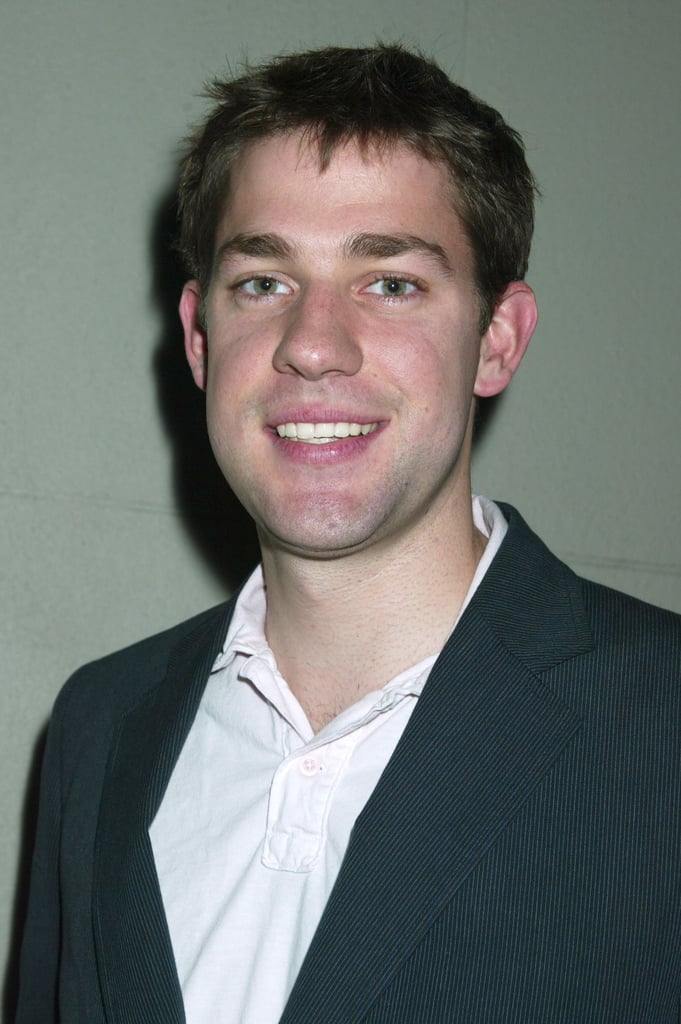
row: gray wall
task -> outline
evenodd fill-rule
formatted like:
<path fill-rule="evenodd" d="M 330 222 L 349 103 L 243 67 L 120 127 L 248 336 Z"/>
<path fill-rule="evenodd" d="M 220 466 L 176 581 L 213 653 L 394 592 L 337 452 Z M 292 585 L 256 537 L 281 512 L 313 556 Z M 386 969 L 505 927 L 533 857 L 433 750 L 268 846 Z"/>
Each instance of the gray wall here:
<path fill-rule="evenodd" d="M 240 528 L 231 514 L 210 520 L 214 484 L 200 486 L 205 444 L 198 440 L 197 409 L 179 354 L 173 311 L 179 281 L 162 255 L 168 230 L 166 208 L 178 138 L 203 107 L 197 97 L 204 78 L 247 55 L 253 60 L 299 46 L 366 43 L 379 37 L 419 44 L 471 89 L 499 107 L 523 134 L 544 193 L 530 278 L 540 297 L 541 323 L 523 368 L 481 439 L 474 475 L 479 490 L 515 502 L 554 549 L 580 572 L 681 612 L 679 384 L 681 361 L 677 327 L 681 78 L 678 71 L 681 13 L 677 0 L 576 0 L 568 5 L 539 0 L 407 3 L 396 0 L 347 0 L 343 3 L 188 0 L 3 0 L 0 10 L 0 276 L 3 354 L 0 468 L 3 714 L 0 726 L 0 957 L 9 946 L 11 922 L 22 911 L 15 895 L 26 786 L 36 742 L 60 684 L 78 664 L 172 623 L 222 598 L 226 576 L 215 569 L 214 538 L 225 531 L 241 546 Z M 186 414 L 178 429 L 171 410 Z"/>

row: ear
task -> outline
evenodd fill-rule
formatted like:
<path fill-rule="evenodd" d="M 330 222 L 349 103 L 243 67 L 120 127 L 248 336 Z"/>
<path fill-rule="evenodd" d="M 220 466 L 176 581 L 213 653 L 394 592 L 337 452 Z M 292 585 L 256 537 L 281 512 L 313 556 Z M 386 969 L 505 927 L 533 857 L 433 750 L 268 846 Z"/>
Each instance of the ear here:
<path fill-rule="evenodd" d="M 535 297 L 531 288 L 522 281 L 509 284 L 496 306 L 490 324 L 482 338 L 479 362 L 474 391 L 478 397 L 489 397 L 500 393 L 506 388 L 520 363 L 533 333 L 537 320 L 537 309 Z"/>
<path fill-rule="evenodd" d="M 179 306 L 179 313 L 184 331 L 184 338 L 185 352 L 195 383 L 200 389 L 205 390 L 207 373 L 207 334 L 200 314 L 201 298 L 200 287 L 197 281 L 193 280 L 186 283 L 183 289 Z"/>

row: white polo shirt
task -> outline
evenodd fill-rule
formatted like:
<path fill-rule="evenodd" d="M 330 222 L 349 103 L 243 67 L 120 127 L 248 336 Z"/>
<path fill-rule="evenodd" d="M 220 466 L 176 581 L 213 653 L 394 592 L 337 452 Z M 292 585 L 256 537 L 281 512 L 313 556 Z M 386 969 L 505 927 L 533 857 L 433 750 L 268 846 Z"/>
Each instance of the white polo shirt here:
<path fill-rule="evenodd" d="M 436 659 L 437 653 L 397 676 L 383 688 L 368 693 L 315 735 L 303 710 L 279 672 L 264 634 L 265 598 L 261 568 L 251 575 L 239 598 L 223 649 L 214 665 L 194 721 L 150 831 L 155 861 L 189 1024 L 277 1024 L 334 884 L 355 820 L 371 794 L 402 733 Z M 507 525 L 497 505 L 478 496 L 473 503 L 475 525 L 489 540 L 459 615 L 474 594 L 505 534 Z"/>

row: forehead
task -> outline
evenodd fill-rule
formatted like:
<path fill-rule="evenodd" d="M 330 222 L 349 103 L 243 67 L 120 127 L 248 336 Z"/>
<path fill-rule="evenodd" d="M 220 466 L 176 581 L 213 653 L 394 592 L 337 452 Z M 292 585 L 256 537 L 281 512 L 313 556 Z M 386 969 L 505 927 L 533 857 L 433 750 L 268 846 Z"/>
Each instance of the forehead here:
<path fill-rule="evenodd" d="M 247 145 L 232 165 L 229 188 L 216 237 L 216 248 L 233 233 L 276 231 L 289 237 L 324 233 L 345 235 L 363 231 L 412 233 L 442 243 L 445 236 L 452 247 L 468 246 L 455 206 L 454 189 L 445 165 L 426 159 L 405 143 L 383 147 L 370 144 L 364 147 L 354 140 L 339 144 L 324 167 L 316 144 L 301 133 L 275 135 Z"/>

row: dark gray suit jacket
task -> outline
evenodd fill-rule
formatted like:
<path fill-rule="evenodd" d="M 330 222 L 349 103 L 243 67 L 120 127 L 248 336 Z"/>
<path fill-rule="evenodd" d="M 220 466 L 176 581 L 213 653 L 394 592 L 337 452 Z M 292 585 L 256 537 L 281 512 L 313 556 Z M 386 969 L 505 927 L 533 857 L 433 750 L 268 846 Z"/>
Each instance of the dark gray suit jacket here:
<path fill-rule="evenodd" d="M 435 666 L 401 741 L 357 822 L 334 889 L 283 1015 L 282 1024 L 673 1024 L 681 1022 L 681 618 L 580 579 L 548 552 L 513 509 L 503 508 L 511 526 L 496 559 Z M 24 941 L 18 1024 L 174 1024 L 185 1019 L 148 833 L 232 615 L 230 603 L 78 671 L 58 697 L 48 738 L 28 921 Z"/>

